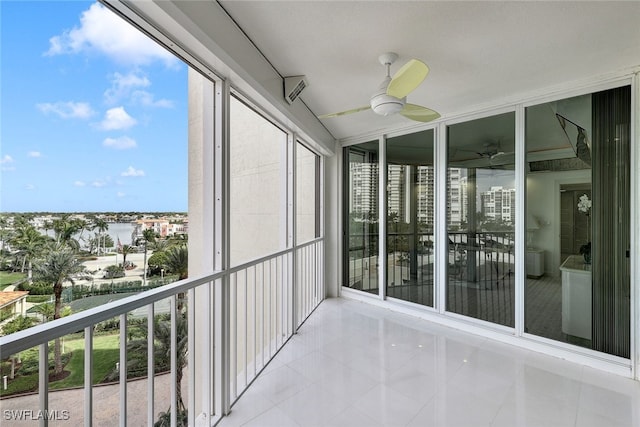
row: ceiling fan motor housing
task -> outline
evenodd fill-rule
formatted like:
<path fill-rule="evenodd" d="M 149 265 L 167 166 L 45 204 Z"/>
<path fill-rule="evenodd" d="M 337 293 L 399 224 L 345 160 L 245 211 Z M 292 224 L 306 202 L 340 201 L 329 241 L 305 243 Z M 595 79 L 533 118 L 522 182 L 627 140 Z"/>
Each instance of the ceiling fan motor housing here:
<path fill-rule="evenodd" d="M 371 98 L 370 103 L 372 110 L 377 114 L 385 116 L 395 114 L 399 112 L 403 109 L 405 102 L 405 98 L 401 99 L 383 93 L 383 94 L 376 95 Z"/>
<path fill-rule="evenodd" d="M 387 94 L 387 88 L 391 79 L 388 75 L 387 77 L 380 85 L 377 92 L 370 98 L 370 105 L 372 110 L 377 114 L 385 116 L 395 114 L 401 111 L 404 107 L 406 101 L 406 97 L 401 99 Z"/>

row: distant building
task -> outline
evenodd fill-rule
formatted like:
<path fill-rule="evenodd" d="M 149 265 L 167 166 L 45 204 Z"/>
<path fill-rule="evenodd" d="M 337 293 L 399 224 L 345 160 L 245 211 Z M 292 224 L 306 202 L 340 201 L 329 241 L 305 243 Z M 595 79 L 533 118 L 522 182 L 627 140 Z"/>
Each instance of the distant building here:
<path fill-rule="evenodd" d="M 500 186 L 495 186 L 480 194 L 481 212 L 487 219 L 513 224 L 515 221 L 515 200 L 516 194 L 515 189 L 507 189 Z"/>
<path fill-rule="evenodd" d="M 135 227 L 132 233 L 131 240 L 132 244 L 135 244 L 138 240 L 142 239 L 144 231 L 149 229 L 153 230 L 154 234 L 163 238 L 179 235 L 184 235 L 188 234 L 188 221 L 182 218 L 178 219 L 162 218 L 158 218 L 154 219 L 140 219 L 135 221 Z"/>
<path fill-rule="evenodd" d="M 26 314 L 26 299 L 29 293 L 28 291 L 5 291 L 0 292 L 0 318 L 6 318 L 6 319 L 20 315 L 25 316 Z"/>

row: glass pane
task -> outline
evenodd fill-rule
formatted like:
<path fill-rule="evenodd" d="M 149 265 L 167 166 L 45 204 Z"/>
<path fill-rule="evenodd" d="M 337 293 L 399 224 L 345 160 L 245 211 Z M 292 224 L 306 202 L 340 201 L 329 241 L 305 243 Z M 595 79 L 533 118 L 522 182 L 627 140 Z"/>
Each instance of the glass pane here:
<path fill-rule="evenodd" d="M 434 177 L 434 130 L 429 130 L 408 135 L 388 139 L 386 148 L 388 161 L 387 176 L 387 296 L 393 297 L 433 307 L 434 261 L 433 249 Z"/>
<path fill-rule="evenodd" d="M 298 142 L 296 154 L 296 243 L 304 243 L 320 236 L 319 221 L 319 213 L 320 157 L 307 148 L 302 144 Z"/>
<path fill-rule="evenodd" d="M 378 141 L 373 141 L 344 149 L 345 166 L 344 170 L 345 200 L 345 232 L 347 237 L 344 243 L 345 247 L 344 286 L 373 293 L 378 293 L 378 277 L 377 273 L 378 259 L 378 244 L 379 240 L 378 227 Z"/>
<path fill-rule="evenodd" d="M 282 250 L 286 245 L 286 223 L 281 219 L 286 217 L 286 150 L 287 134 L 236 98 L 231 96 L 230 112 L 230 259 L 233 266 Z"/>
<path fill-rule="evenodd" d="M 528 333 L 629 358 L 630 341 L 629 258 L 629 167 L 630 89 L 625 87 L 551 102 L 526 108 L 527 190 L 527 276 L 525 298 L 525 326 Z"/>
<path fill-rule="evenodd" d="M 447 310 L 456 313 L 511 327 L 514 327 L 515 278 L 515 236 L 514 231 L 516 207 L 515 198 L 515 113 L 504 114 L 448 126 L 447 213 L 448 239 L 449 243 L 447 281 Z"/>

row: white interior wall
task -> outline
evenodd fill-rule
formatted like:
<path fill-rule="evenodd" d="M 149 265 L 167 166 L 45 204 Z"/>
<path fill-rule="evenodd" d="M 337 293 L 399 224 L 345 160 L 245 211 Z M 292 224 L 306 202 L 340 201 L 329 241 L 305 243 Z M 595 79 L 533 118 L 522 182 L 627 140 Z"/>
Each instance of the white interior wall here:
<path fill-rule="evenodd" d="M 532 173 L 527 176 L 527 211 L 538 221 L 540 228 L 532 234 L 532 246 L 545 251 L 545 273 L 554 276 L 559 276 L 560 258 L 560 184 L 574 184 L 590 182 L 591 178 L 590 170 Z"/>

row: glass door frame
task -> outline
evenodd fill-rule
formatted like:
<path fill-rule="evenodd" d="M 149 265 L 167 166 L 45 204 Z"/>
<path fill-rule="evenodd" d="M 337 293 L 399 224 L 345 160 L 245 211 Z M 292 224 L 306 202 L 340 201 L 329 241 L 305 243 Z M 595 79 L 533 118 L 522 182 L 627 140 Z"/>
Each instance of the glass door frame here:
<path fill-rule="evenodd" d="M 427 126 L 417 126 L 409 130 L 390 132 L 379 135 L 379 165 L 381 170 L 387 167 L 385 146 L 388 137 L 434 129 L 435 206 L 434 251 L 437 257 L 435 264 L 434 308 L 402 301 L 388 301 L 395 307 L 400 311 L 407 307 L 414 313 L 421 313 L 420 316 L 445 324 L 460 326 L 462 321 L 468 330 L 483 336 L 498 339 L 540 352 L 565 358 L 628 376 L 640 378 L 640 259 L 640 74 L 619 74 L 606 79 L 595 79 L 591 82 L 567 87 L 561 91 L 543 91 L 537 96 L 522 97 L 522 101 L 459 116 Z M 631 326 L 631 358 L 627 359 L 538 336 L 525 332 L 526 241 L 526 177 L 525 108 L 532 106 L 618 87 L 631 84 L 631 220 Z M 447 126 L 506 112 L 515 112 L 515 186 L 516 190 L 515 261 L 515 326 L 510 328 L 446 311 L 447 233 L 447 202 Z M 365 298 L 387 301 L 384 283 L 386 275 L 386 237 L 379 242 L 380 264 L 378 270 L 380 285 L 377 297 L 370 294 Z M 386 218 L 386 174 L 380 174 L 379 185 L 379 218 Z M 372 134 L 340 144 L 342 148 L 374 140 Z M 386 236 L 386 221 L 379 221 L 379 236 Z M 347 293 L 357 298 L 363 293 L 346 289 Z M 344 179 L 344 170 L 339 175 Z"/>

